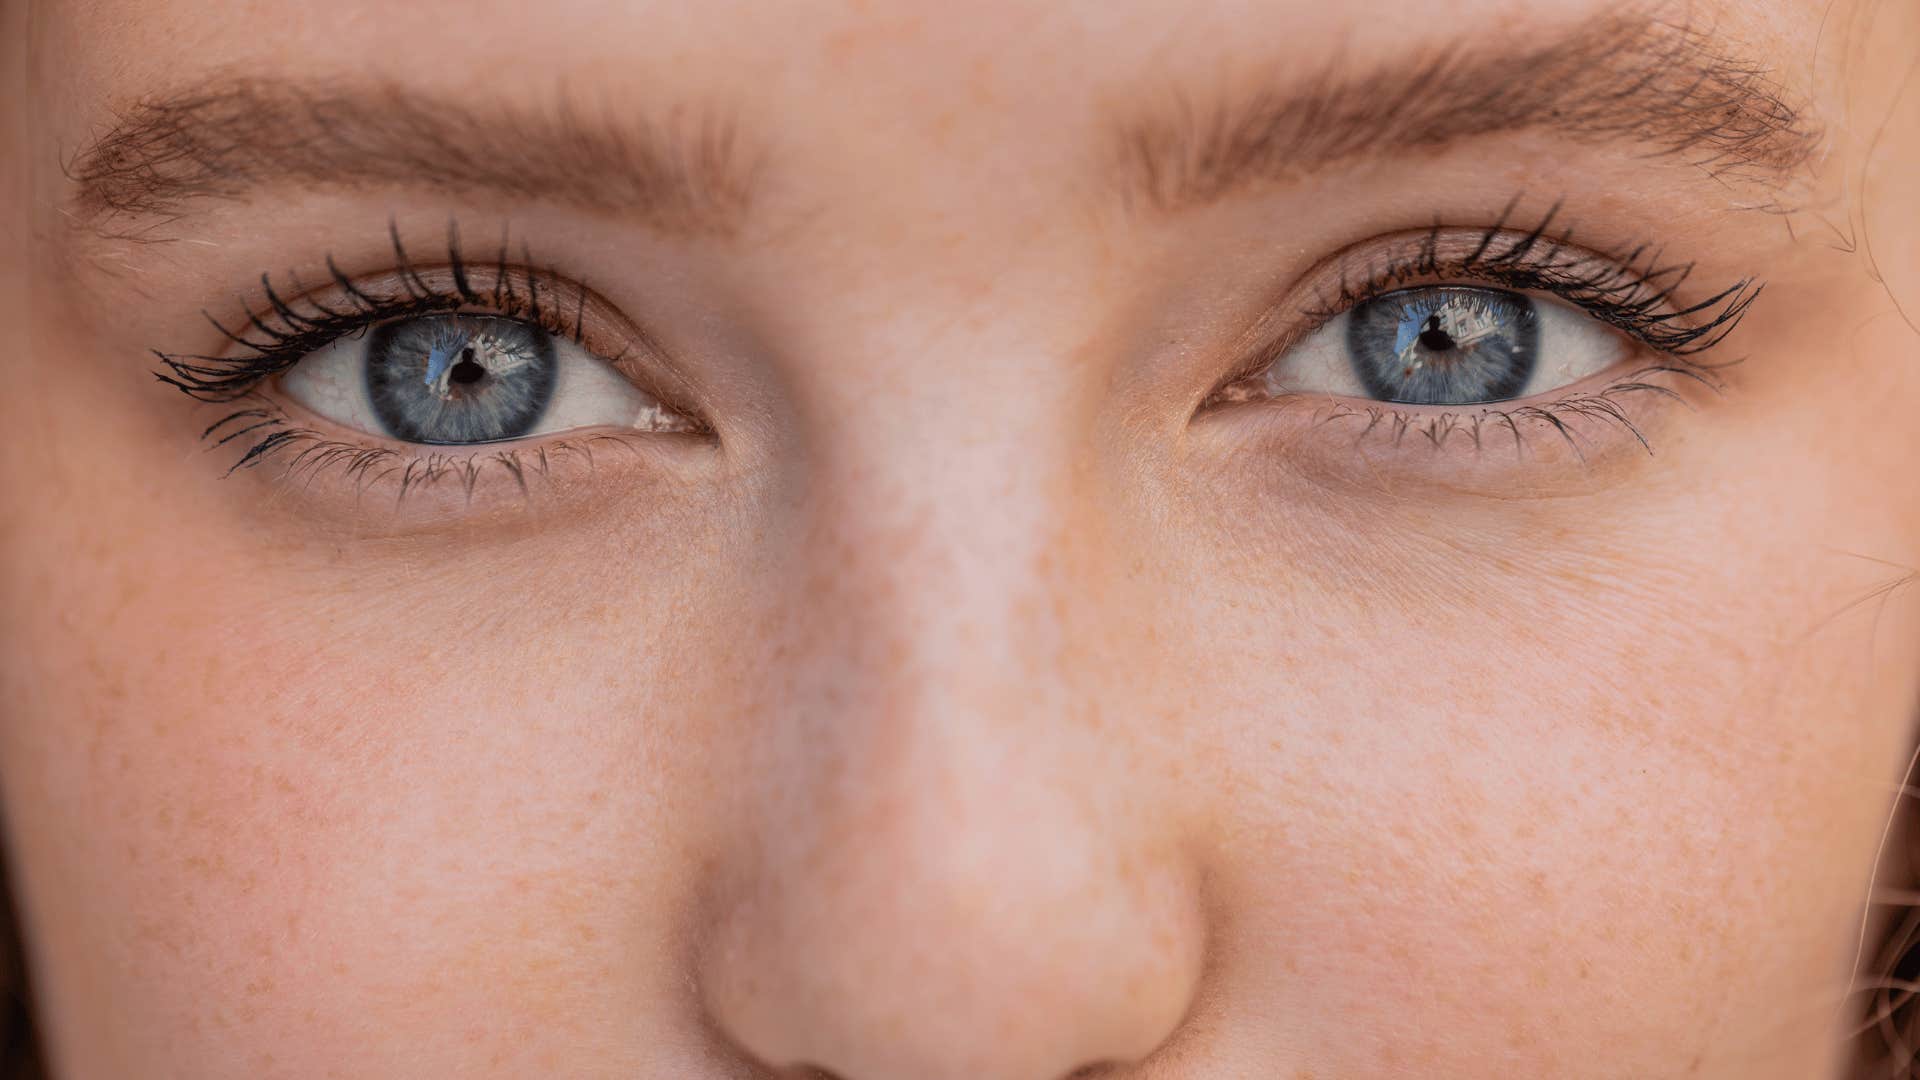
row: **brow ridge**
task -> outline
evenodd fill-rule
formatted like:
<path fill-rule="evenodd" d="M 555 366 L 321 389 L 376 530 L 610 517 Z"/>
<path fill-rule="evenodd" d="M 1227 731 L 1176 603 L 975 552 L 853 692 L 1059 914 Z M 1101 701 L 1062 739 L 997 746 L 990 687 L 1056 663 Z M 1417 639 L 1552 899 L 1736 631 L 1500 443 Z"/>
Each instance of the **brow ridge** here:
<path fill-rule="evenodd" d="M 1118 173 L 1127 198 L 1167 211 L 1214 201 L 1254 183 L 1290 183 L 1357 159 L 1432 154 L 1473 138 L 1538 130 L 1584 145 L 1619 144 L 1644 157 L 1681 160 L 1729 187 L 1783 188 L 1817 155 L 1825 136 L 1787 89 L 1765 66 L 1726 54 L 1713 30 L 1631 9 L 1600 14 L 1560 37 L 1530 49 L 1451 42 L 1361 72 L 1339 55 L 1308 79 L 1203 105 L 1177 96 L 1170 106 L 1131 113 L 1116 124 Z"/>
<path fill-rule="evenodd" d="M 656 121 L 585 116 L 563 96 L 543 110 L 512 102 L 485 104 L 422 93 L 389 81 L 366 84 L 227 78 L 173 93 L 145 96 L 120 111 L 111 126 L 65 164 L 74 185 L 69 217 L 108 235 L 147 235 L 208 200 L 240 200 L 272 184 L 348 191 L 410 185 L 463 194 L 485 192 L 517 200 L 564 203 L 587 211 L 632 216 L 674 233 L 724 231 L 736 224 L 748 206 L 753 171 L 740 152 L 732 125 L 710 112 L 675 111 Z"/>

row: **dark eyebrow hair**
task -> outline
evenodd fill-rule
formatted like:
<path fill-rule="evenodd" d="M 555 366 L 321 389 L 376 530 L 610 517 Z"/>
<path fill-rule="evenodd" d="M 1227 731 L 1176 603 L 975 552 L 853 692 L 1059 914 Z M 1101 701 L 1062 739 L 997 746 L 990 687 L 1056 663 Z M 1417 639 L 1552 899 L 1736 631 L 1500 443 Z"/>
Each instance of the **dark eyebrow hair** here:
<path fill-rule="evenodd" d="M 634 217 L 667 231 L 724 231 L 740 217 L 748 202 L 752 170 L 743 165 L 731 125 L 709 116 L 673 112 L 661 121 L 586 119 L 563 100 L 543 111 L 512 101 L 481 106 L 465 99 L 437 98 L 391 83 L 346 86 L 232 78 L 171 95 L 144 97 L 120 111 L 110 129 L 67 162 L 66 173 L 75 183 L 70 218 L 107 235 L 140 238 L 186 214 L 196 200 L 243 199 L 261 187 L 279 184 L 354 191 L 387 186 L 425 186 L 458 193 L 486 192 Z"/>
<path fill-rule="evenodd" d="M 1567 34 L 1534 47 L 1498 40 L 1448 43 L 1353 74 L 1339 57 L 1303 83 L 1205 107 L 1178 99 L 1172 108 L 1122 121 L 1115 149 L 1125 193 L 1163 211 L 1208 202 L 1253 184 L 1294 181 L 1326 168 L 1364 158 L 1437 152 L 1465 140 L 1502 133 L 1539 130 L 1582 144 L 1622 143 L 1649 157 L 1683 160 L 1728 185 L 1782 186 L 1817 154 L 1824 137 L 1779 81 L 1761 65 L 1725 54 L 1712 31 L 1629 8 L 1588 19 Z"/>

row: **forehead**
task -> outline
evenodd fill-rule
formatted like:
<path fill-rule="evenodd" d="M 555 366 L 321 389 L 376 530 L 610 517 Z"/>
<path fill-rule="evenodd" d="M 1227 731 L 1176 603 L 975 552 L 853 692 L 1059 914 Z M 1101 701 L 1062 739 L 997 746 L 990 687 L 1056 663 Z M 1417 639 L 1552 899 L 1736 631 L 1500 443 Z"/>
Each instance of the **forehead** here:
<path fill-rule="evenodd" d="M 1087 108 L 1133 92 L 1160 89 L 1207 92 L 1226 82 L 1283 81 L 1337 61 L 1357 68 L 1438 44 L 1495 42 L 1519 50 L 1623 5 L 1601 0 L 1373 0 L 1326 4 L 1279 0 L 1125 0 L 1064 4 L 993 0 L 964 4 L 930 2 L 658 3 L 558 0 L 543 3 L 344 0 L 322 6 L 73 0 L 36 6 L 35 51 L 41 87 L 96 124 L 99 106 L 216 77 L 383 78 L 425 88 L 499 95 L 568 93 L 615 107 L 638 102 L 655 109 L 693 99 L 786 124 L 798 114 L 884 125 L 906 124 L 923 134 L 958 136 L 971 118 L 992 117 L 992 137 L 1060 136 L 1059 123 L 1084 120 Z M 1783 70 L 1799 65 L 1817 34 L 1821 6 L 1812 0 L 1656 2 L 1636 6 L 1656 17 L 1707 30 L 1734 53 Z"/>
<path fill-rule="evenodd" d="M 1817 144 L 1818 109 L 1802 109 L 1790 58 L 1819 27 L 1803 6 L 1612 5 L 1593 0 L 1432 0 L 1409 33 L 1406 5 L 1213 2 L 1037 5 L 1000 0 L 985 4 L 601 5 L 330 5 L 324 15 L 250 6 L 72 4 L 44 10 L 34 42 L 44 118 L 80 175 L 137 187 L 189 160 L 232 180 L 232 147 L 277 160 L 250 162 L 251 174 L 308 186 L 349 179 L 491 188 L 621 212 L 662 201 L 648 176 L 693 174 L 692 202 L 714 191 L 736 221 L 751 189 L 784 188 L 806 205 L 824 193 L 879 220 L 891 204 L 910 216 L 938 203 L 975 222 L 990 208 L 1012 218 L 1042 189 L 1103 186 L 1180 206 L 1354 160 L 1419 154 L 1462 139 L 1535 128 L 1575 140 L 1638 140 L 1641 156 L 1685 157 L 1724 178 L 1723 157 L 1775 171 L 1803 163 Z M 608 198 L 582 189 L 639 172 L 642 180 Z M 95 183 L 82 189 L 81 204 L 122 205 Z M 314 162 L 301 147 L 337 147 L 344 159 Z M 708 129 L 724 132 L 718 156 L 701 143 Z"/>

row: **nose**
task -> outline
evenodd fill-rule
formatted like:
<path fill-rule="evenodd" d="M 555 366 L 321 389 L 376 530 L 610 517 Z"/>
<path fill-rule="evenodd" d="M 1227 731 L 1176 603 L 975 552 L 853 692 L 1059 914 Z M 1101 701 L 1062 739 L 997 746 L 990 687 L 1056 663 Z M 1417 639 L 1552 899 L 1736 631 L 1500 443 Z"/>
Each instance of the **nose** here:
<path fill-rule="evenodd" d="M 1106 547 L 1062 540 L 1098 526 L 1040 471 L 978 462 L 963 470 L 893 457 L 899 483 L 868 473 L 818 510 L 789 579 L 812 580 L 794 601 L 784 655 L 776 659 L 745 790 L 753 827 L 730 858 L 699 967 L 700 989 L 713 1022 L 744 1052 L 771 1069 L 857 1080 L 1058 1080 L 1138 1063 L 1169 1039 L 1187 1013 L 1201 970 L 1205 928 L 1194 866 L 1183 855 L 1178 816 L 1159 803 L 1124 743 L 1126 676 L 1085 628 L 1117 617 L 1099 600 L 1101 568 L 1070 553 Z"/>

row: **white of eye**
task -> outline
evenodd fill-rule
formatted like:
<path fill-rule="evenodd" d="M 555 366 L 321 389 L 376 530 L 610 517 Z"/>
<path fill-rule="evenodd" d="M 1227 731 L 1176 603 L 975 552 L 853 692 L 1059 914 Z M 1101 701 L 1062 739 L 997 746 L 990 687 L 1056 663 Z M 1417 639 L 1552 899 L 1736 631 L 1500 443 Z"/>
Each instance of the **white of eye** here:
<path fill-rule="evenodd" d="M 521 437 L 528 438 L 593 427 L 614 427 L 656 432 L 690 430 L 690 424 L 568 337 L 552 336 L 556 370 L 554 393 L 539 421 Z M 279 378 L 280 389 L 292 400 L 329 421 L 379 438 L 391 438 L 378 418 L 367 391 L 364 361 L 367 334 L 361 331 L 343 336 L 302 358 Z"/>
<path fill-rule="evenodd" d="M 1538 329 L 1537 358 L 1533 371 L 1515 399 L 1546 394 L 1580 382 L 1624 361 L 1633 352 L 1634 343 L 1622 332 L 1557 298 L 1535 293 L 1525 293 L 1533 305 Z M 1312 393 L 1372 400 L 1350 361 L 1347 349 L 1349 312 L 1343 312 L 1296 343 L 1266 371 L 1263 382 L 1267 393 Z"/>

